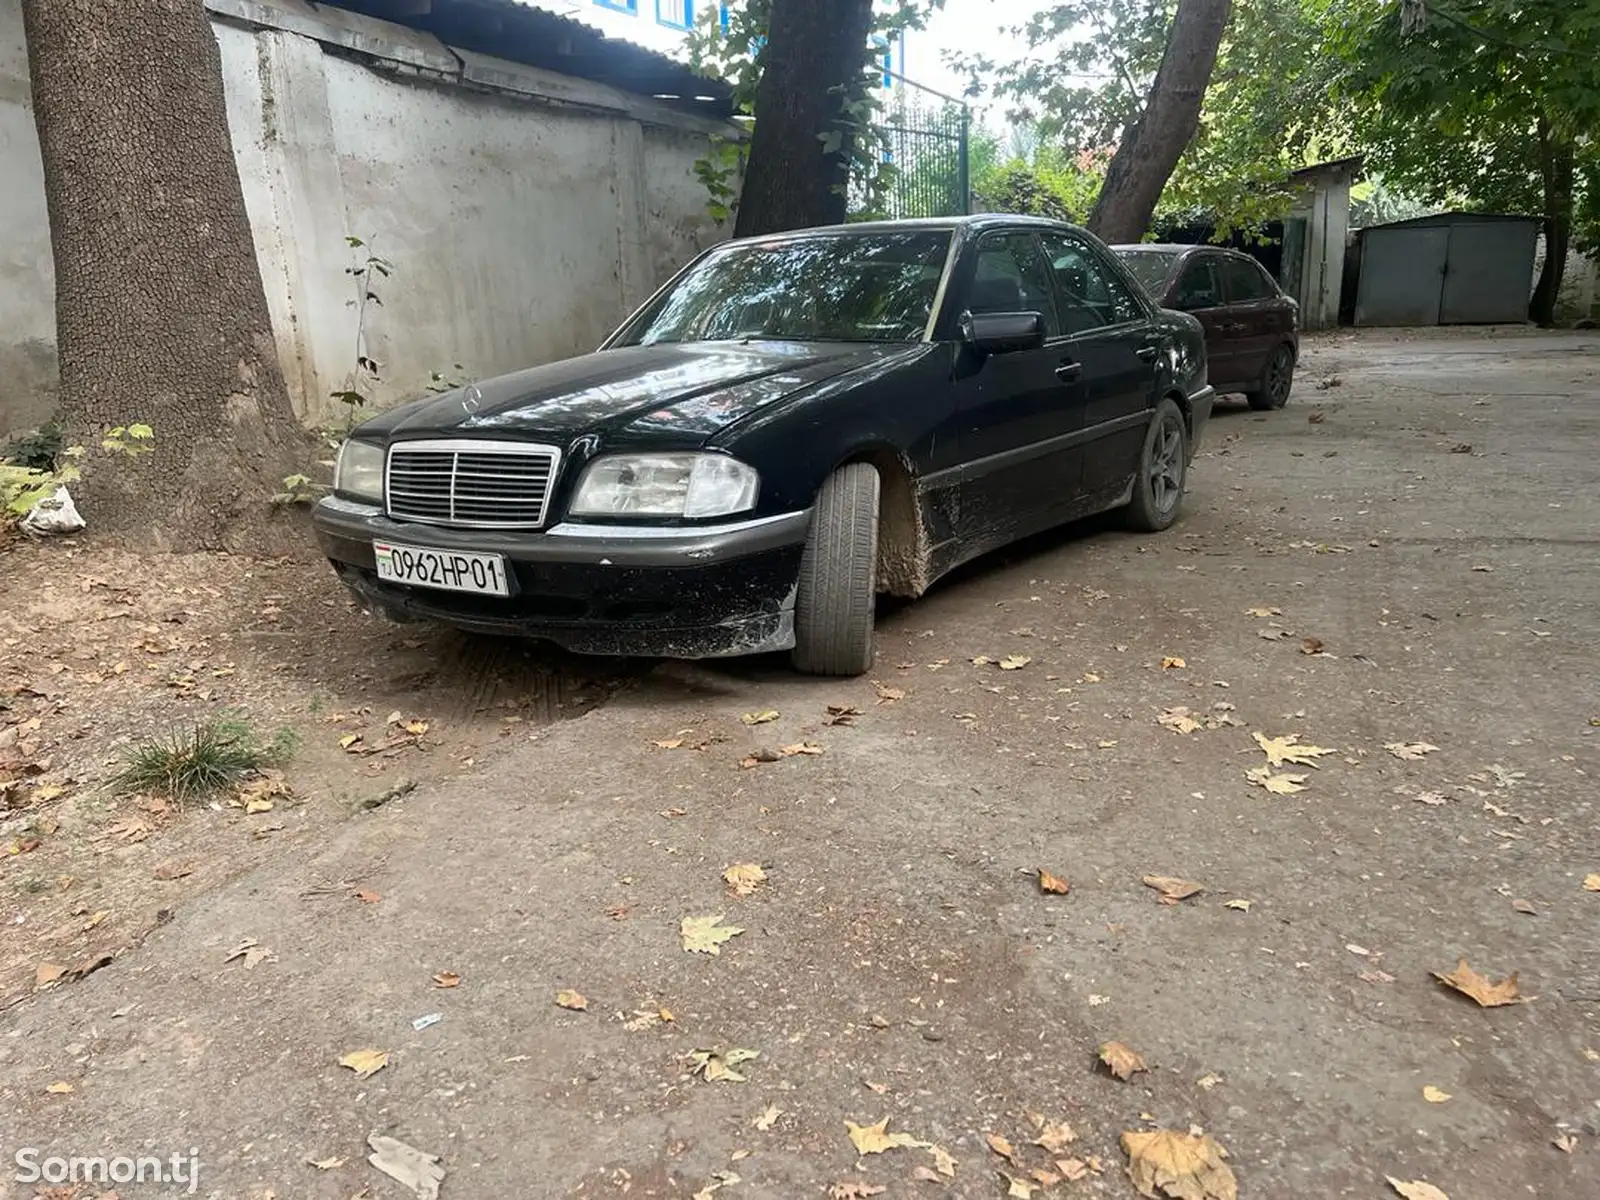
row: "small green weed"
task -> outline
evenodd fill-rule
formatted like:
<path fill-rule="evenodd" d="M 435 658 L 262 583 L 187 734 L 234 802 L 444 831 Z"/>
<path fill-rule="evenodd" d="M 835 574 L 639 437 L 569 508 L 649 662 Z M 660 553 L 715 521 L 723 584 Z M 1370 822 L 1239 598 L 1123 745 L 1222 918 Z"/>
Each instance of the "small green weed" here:
<path fill-rule="evenodd" d="M 292 730 L 279 730 L 270 740 L 263 740 L 247 722 L 234 717 L 222 717 L 135 744 L 127 755 L 123 768 L 111 779 L 111 789 L 120 794 L 144 792 L 166 796 L 179 801 L 202 800 L 236 788 L 252 773 L 291 759 L 300 741 Z"/>

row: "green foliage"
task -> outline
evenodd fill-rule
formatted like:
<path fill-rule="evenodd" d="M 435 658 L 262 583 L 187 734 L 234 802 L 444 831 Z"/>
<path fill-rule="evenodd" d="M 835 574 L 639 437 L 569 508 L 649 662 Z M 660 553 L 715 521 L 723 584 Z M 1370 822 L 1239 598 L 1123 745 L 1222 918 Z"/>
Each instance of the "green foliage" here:
<path fill-rule="evenodd" d="M 42 500 L 52 496 L 56 489 L 82 478 L 75 462 L 85 454 L 82 446 L 61 446 L 64 437 L 59 426 L 52 422 L 30 438 L 18 439 L 7 447 L 6 456 L 0 460 L 0 522 L 23 517 Z M 148 424 L 136 423 L 107 430 L 100 445 L 108 453 L 135 458 L 154 449 L 154 432 Z"/>
<path fill-rule="evenodd" d="M 461 363 L 455 363 L 452 368 L 452 372 L 448 374 L 436 370 L 430 373 L 430 381 L 427 387 L 428 392 L 438 394 L 456 390 L 465 386 L 472 381 L 461 373 L 467 369 Z"/>
<path fill-rule="evenodd" d="M 271 504 L 285 507 L 299 505 L 311 504 L 328 491 L 327 485 L 321 484 L 304 474 L 297 473 L 283 477 L 279 491 L 270 497 Z"/>
<path fill-rule="evenodd" d="M 109 453 L 131 457 L 135 457 L 153 450 L 154 432 L 148 424 L 137 423 L 126 426 L 119 426 L 107 431 L 101 442 L 101 448 Z"/>
<path fill-rule="evenodd" d="M 1030 160 L 1019 155 L 1003 161 L 984 161 L 974 168 L 973 189 L 982 206 L 987 210 L 1034 215 L 1080 223 L 1086 220 L 1103 181 L 1106 155 L 1085 152 L 1070 159 L 1055 145 L 1042 145 L 1035 149 Z"/>
<path fill-rule="evenodd" d="M 58 420 L 51 417 L 34 432 L 14 435 L 0 451 L 0 461 L 36 470 L 51 470 L 56 466 L 65 446 L 65 433 Z"/>
<path fill-rule="evenodd" d="M 1217 223 L 1220 232 L 1254 228 L 1287 214 L 1294 201 L 1287 174 L 1312 162 L 1354 152 L 1330 83 L 1341 67 L 1324 49 L 1314 0 L 1237 0 L 1202 110 L 1199 129 L 1167 185 L 1157 220 L 1200 214 Z M 1070 0 L 1046 5 L 1021 27 L 1032 52 L 1023 62 L 1002 66 L 979 55 L 958 56 L 957 63 L 972 75 L 974 88 L 987 81 L 996 96 L 1007 102 L 1018 133 L 1074 162 L 1086 151 L 1094 156 L 1076 169 L 1092 183 L 1127 129 L 1138 121 L 1161 60 L 1177 0 Z M 1085 218 L 1099 189 L 1069 206 Z"/>
<path fill-rule="evenodd" d="M 298 748 L 298 737 L 292 730 L 279 730 L 271 739 L 263 740 L 247 722 L 231 716 L 207 721 L 135 744 L 126 754 L 123 766 L 111 781 L 111 789 L 118 794 L 141 792 L 165 796 L 181 801 L 206 799 L 237 788 L 252 774 L 287 761 Z"/>
<path fill-rule="evenodd" d="M 1420 198 L 1440 205 L 1553 215 L 1552 207 L 1568 207 L 1579 244 L 1600 245 L 1600 149 L 1592 134 L 1600 123 L 1600 6 L 1561 0 L 1318 0 L 1328 45 L 1343 65 L 1337 88 L 1351 102 L 1359 135 L 1387 181 Z M 1574 193 L 1563 200 L 1546 186 L 1545 171 L 1564 153 L 1574 160 Z"/>
<path fill-rule="evenodd" d="M 718 225 L 726 223 L 732 218 L 738 198 L 738 184 L 742 177 L 747 157 L 747 144 L 739 139 L 714 135 L 710 140 L 710 151 L 694 163 L 695 175 L 707 192 L 709 213 Z"/>

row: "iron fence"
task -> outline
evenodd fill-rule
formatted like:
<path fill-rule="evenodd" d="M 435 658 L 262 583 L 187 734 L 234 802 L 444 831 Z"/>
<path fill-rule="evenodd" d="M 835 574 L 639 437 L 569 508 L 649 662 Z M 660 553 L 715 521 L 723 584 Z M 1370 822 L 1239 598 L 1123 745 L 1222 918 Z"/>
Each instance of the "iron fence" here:
<path fill-rule="evenodd" d="M 858 216 L 899 218 L 965 215 L 971 208 L 969 160 L 970 110 L 964 103 L 886 69 L 884 79 L 891 87 L 876 129 L 880 137 L 880 161 L 876 179 L 858 181 L 852 188 L 852 212 Z"/>

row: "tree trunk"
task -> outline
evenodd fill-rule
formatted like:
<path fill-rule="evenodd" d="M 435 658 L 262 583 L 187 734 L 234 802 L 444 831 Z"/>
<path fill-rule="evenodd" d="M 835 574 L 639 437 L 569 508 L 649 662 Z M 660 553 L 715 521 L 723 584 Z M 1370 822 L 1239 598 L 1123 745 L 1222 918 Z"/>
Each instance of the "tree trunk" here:
<path fill-rule="evenodd" d="M 1542 328 L 1551 328 L 1555 323 L 1556 309 L 1570 242 L 1573 212 L 1574 170 L 1575 149 L 1571 139 L 1554 137 L 1547 120 L 1541 117 L 1538 124 L 1538 140 L 1544 207 L 1543 227 L 1545 253 L 1541 271 L 1530 302 L 1529 318 Z"/>
<path fill-rule="evenodd" d="M 92 530 L 129 535 L 127 545 L 144 548 L 265 549 L 270 496 L 285 475 L 304 466 L 307 442 L 290 409 L 272 338 L 270 320 L 227 125 L 220 52 L 202 1 L 22 0 L 35 118 L 40 140 L 56 277 L 57 336 L 63 424 L 92 451 L 83 461 L 82 506 Z M 153 427 L 154 451 L 132 458 L 97 450 L 107 429 L 134 423 Z"/>
<path fill-rule="evenodd" d="M 773 0 L 767 40 L 762 52 L 763 72 L 755 94 L 755 118 L 748 164 L 734 232 L 740 237 L 842 222 L 846 214 L 851 138 L 841 123 L 847 99 L 861 97 L 872 14 L 872 0 Z"/>
<path fill-rule="evenodd" d="M 1126 130 L 1107 169 L 1105 181 L 1087 227 L 1111 244 L 1136 242 L 1145 234 L 1164 187 L 1197 129 L 1203 101 L 1215 63 L 1219 45 L 1231 15 L 1231 0 L 1179 0 L 1159 69 L 1139 119 Z"/>

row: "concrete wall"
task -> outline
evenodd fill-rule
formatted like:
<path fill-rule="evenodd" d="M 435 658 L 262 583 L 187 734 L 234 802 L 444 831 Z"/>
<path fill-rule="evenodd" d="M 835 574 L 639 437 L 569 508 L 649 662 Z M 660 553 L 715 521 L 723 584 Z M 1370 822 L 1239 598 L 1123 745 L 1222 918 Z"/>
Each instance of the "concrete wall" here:
<path fill-rule="evenodd" d="M 434 371 L 485 377 L 591 349 L 684 260 L 721 235 L 706 214 L 707 195 L 692 173 L 711 133 L 728 129 L 598 84 L 451 49 L 424 34 L 336 9 L 313 9 L 297 0 L 208 0 L 221 50 L 231 129 L 281 361 L 297 411 L 310 423 L 340 422 L 347 411 L 328 394 L 351 386 L 360 321 L 365 352 L 382 364 L 382 382 L 368 389 L 380 406 L 419 394 Z M 27 92 L 18 0 L 0 0 L 0 204 L 0 413 L 0 432 L 29 425 L 49 409 L 54 369 L 48 235 Z M 394 269 L 372 287 L 383 302 L 360 309 L 350 269 L 370 251 L 347 247 L 346 235 L 359 236 Z M 23 360 L 35 363 L 26 377 L 8 365 Z"/>
<path fill-rule="evenodd" d="M 0 436 L 10 428 L 27 428 L 38 424 L 53 411 L 57 369 L 54 342 L 54 279 L 40 159 L 31 106 L 27 56 L 23 39 L 20 0 L 0 0 Z"/>

